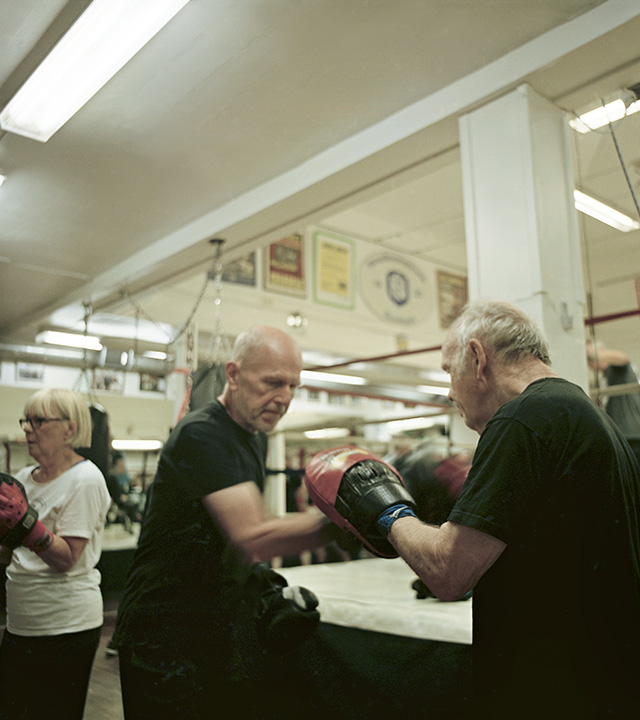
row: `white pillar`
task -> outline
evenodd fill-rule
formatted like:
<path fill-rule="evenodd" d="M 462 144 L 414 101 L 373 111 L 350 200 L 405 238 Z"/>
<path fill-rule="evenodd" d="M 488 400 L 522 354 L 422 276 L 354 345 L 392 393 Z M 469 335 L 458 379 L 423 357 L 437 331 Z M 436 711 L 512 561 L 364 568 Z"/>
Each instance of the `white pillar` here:
<path fill-rule="evenodd" d="M 267 475 L 263 495 L 266 508 L 273 516 L 282 517 L 286 515 L 286 476 L 283 472 L 273 475 Z M 279 432 L 269 436 L 266 463 L 267 469 L 284 469 L 286 461 L 285 441 L 284 433 Z M 271 561 L 271 566 L 276 569 L 282 567 L 282 557 L 273 557 Z"/>
<path fill-rule="evenodd" d="M 585 291 L 576 212 L 574 206 L 573 154 L 565 114 L 524 84 L 516 90 L 460 118 L 460 136 L 470 299 L 489 298 L 509 301 L 519 306 L 538 322 L 550 343 L 553 367 L 558 374 L 588 389 L 588 374 L 584 346 Z"/>
<path fill-rule="evenodd" d="M 278 474 L 267 476 L 263 495 L 266 507 L 272 515 L 280 517 L 286 515 L 286 476 L 283 472 Z M 270 469 L 284 469 L 286 462 L 285 440 L 284 433 L 279 432 L 269 436 L 266 465 Z"/>

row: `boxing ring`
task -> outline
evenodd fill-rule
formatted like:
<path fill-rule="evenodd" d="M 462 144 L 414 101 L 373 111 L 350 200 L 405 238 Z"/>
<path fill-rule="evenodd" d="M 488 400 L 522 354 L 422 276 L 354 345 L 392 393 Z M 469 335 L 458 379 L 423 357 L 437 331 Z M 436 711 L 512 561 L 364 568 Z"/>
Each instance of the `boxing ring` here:
<path fill-rule="evenodd" d="M 343 563 L 333 563 L 277 569 L 291 585 L 301 585 L 313 591 L 318 597 L 321 622 L 314 635 L 302 647 L 273 665 L 274 681 L 280 683 L 291 702 L 308 717 L 337 717 L 351 720 L 393 717 L 399 712 L 410 718 L 463 718 L 468 706 L 471 678 L 471 622 L 472 600 L 444 603 L 432 598 L 418 599 L 411 586 L 417 575 L 400 559 L 371 558 Z"/>
<path fill-rule="evenodd" d="M 400 559 L 372 558 L 355 561 L 277 568 L 277 572 L 286 578 L 289 584 L 307 587 L 318 596 L 321 620 L 312 637 L 297 649 L 285 656 L 270 656 L 267 662 L 266 681 L 277 690 L 277 715 L 265 714 L 267 720 L 377 720 L 401 716 L 412 719 L 462 720 L 467 710 L 471 689 L 472 600 L 444 603 L 431 598 L 419 599 L 411 586 L 417 575 Z M 134 550 L 134 538 L 122 534 L 109 538 L 99 564 L 103 577 L 103 591 L 107 600 L 120 596 Z"/>
<path fill-rule="evenodd" d="M 277 572 L 285 577 L 290 585 L 299 585 L 311 589 L 318 598 L 322 622 L 340 626 L 413 638 L 471 645 L 472 637 L 471 623 L 472 600 L 449 603 L 444 603 L 431 598 L 418 599 L 411 585 L 417 576 L 400 558 L 388 559 L 372 558 L 343 563 L 331 563 L 278 569 Z"/>

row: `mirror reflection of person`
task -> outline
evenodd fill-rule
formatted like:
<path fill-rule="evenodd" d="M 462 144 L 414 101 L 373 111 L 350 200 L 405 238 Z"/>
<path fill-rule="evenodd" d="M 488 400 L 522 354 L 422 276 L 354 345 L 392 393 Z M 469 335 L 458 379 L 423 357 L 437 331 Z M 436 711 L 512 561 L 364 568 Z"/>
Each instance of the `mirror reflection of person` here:
<path fill-rule="evenodd" d="M 624 351 L 607 348 L 601 343 L 589 341 L 586 346 L 588 364 L 593 371 L 602 373 L 608 387 L 619 385 L 636 384 L 640 387 L 638 377 L 629 357 Z M 640 464 L 640 388 L 638 391 L 612 395 L 607 399 L 605 407 L 606 411 L 623 433 L 631 446 Z"/>
<path fill-rule="evenodd" d="M 39 541 L 11 549 L 2 548 L 2 557 L 6 563 L 7 623 L 0 650 L 0 717 L 39 720 L 46 718 L 81 720 L 93 662 L 100 638 L 104 615 L 99 572 L 95 567 L 100 557 L 103 530 L 110 499 L 103 475 L 96 465 L 78 454 L 74 448 L 91 446 L 91 417 L 86 399 L 78 393 L 60 389 L 45 389 L 34 394 L 26 403 L 21 421 L 30 455 L 37 463 L 19 471 L 15 478 L 23 486 L 29 506 L 37 510 L 42 531 Z M 8 486 L 0 499 L 0 507 L 4 511 L 5 491 L 16 487 Z"/>

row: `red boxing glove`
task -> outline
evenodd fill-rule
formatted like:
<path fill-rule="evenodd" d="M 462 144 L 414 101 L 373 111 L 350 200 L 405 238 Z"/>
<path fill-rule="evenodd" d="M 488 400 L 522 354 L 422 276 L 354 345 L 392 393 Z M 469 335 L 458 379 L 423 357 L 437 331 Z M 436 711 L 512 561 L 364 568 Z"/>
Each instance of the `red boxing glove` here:
<path fill-rule="evenodd" d="M 10 549 L 14 549 L 22 544 L 38 554 L 49 547 L 53 539 L 53 535 L 38 518 L 37 510 L 29 505 L 24 488 L 20 482 L 11 476 L 0 472 L 0 544 Z"/>

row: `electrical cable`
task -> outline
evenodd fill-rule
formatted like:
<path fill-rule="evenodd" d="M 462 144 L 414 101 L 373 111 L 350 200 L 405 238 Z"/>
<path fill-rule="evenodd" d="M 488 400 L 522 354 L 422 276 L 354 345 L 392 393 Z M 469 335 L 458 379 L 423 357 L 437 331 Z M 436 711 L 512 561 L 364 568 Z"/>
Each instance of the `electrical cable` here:
<path fill-rule="evenodd" d="M 633 201 L 639 218 L 640 218 L 640 206 L 631 181 L 628 172 L 624 159 L 621 152 L 615 131 L 611 122 L 609 122 L 609 129 L 620 164 Z"/>

